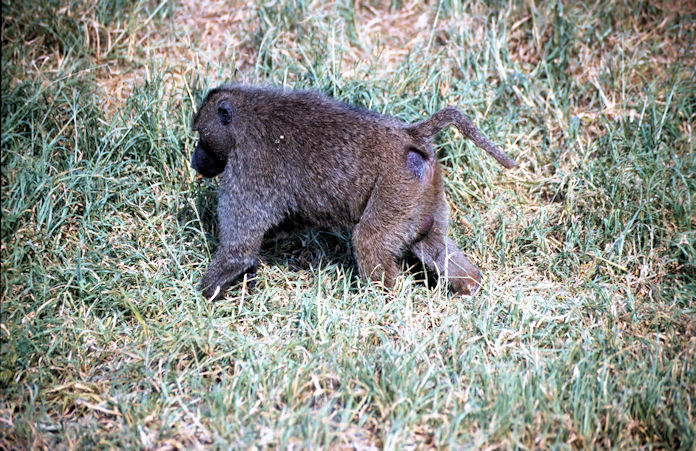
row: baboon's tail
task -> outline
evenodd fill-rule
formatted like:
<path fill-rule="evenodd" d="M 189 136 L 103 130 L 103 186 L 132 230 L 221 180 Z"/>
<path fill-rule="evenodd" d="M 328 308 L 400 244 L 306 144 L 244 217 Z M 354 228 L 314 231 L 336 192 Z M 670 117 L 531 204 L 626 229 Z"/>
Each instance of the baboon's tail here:
<path fill-rule="evenodd" d="M 519 165 L 500 149 L 488 140 L 473 124 L 467 116 L 457 109 L 453 107 L 447 107 L 437 112 L 427 119 L 411 126 L 408 130 L 415 138 L 430 140 L 441 130 L 451 125 L 455 125 L 462 134 L 471 140 L 480 148 L 484 150 L 494 157 L 500 164 L 507 168 L 517 167 Z"/>

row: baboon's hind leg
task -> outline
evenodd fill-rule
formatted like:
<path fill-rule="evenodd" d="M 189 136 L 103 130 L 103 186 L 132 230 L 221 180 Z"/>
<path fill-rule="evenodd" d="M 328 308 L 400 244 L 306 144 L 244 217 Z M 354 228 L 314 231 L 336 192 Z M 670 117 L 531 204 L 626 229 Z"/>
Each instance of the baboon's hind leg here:
<path fill-rule="evenodd" d="M 388 230 L 384 230 L 380 225 L 368 220 L 363 219 L 354 227 L 352 235 L 352 242 L 356 255 L 360 276 L 378 283 L 382 283 L 386 288 L 392 288 L 398 273 L 398 268 L 396 263 L 395 246 L 398 250 L 403 244 L 396 243 Z"/>
<path fill-rule="evenodd" d="M 454 292 L 459 294 L 472 295 L 477 291 L 480 284 L 481 276 L 480 272 L 461 251 L 453 241 L 446 236 L 440 225 L 435 224 L 423 239 L 411 245 L 412 252 L 431 270 L 435 271 L 439 277 L 444 277 Z"/>
<path fill-rule="evenodd" d="M 359 222 L 353 229 L 352 240 L 361 277 L 383 284 L 387 288 L 393 287 L 399 271 L 397 261 L 401 256 L 411 230 L 411 225 L 407 218 L 408 213 L 412 207 L 401 202 L 396 203 L 392 200 L 406 197 L 397 184 L 384 183 L 381 187 L 377 186 L 374 190 Z"/>

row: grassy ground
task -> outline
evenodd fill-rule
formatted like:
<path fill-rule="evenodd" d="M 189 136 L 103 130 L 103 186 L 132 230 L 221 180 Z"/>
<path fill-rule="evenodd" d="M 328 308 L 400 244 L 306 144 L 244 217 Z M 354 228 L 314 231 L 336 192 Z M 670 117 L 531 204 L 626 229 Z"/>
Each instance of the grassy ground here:
<path fill-rule="evenodd" d="M 563 2 L 515 1 L 339 1 L 239 2 L 191 1 L 39 2 L 2 0 L 2 248 L 0 348 L 0 448 L 143 447 L 147 448 L 232 447 L 430 448 L 456 447 L 507 448 L 645 447 L 694 449 L 696 442 L 696 158 L 695 9 L 690 2 L 633 1 Z M 451 235 L 484 271 L 483 291 L 474 297 L 453 297 L 439 286 L 425 286 L 417 271 L 406 271 L 390 293 L 357 279 L 347 234 L 313 231 L 265 246 L 256 289 L 238 285 L 220 302 L 208 303 L 194 290 L 215 248 L 215 182 L 197 182 L 187 163 L 195 138 L 189 130 L 192 113 L 207 89 L 227 80 L 318 89 L 347 101 L 416 122 L 446 104 L 457 105 L 473 117 L 485 133 L 521 163 L 521 169 L 506 171 L 451 130 L 437 142 L 452 213 Z"/>

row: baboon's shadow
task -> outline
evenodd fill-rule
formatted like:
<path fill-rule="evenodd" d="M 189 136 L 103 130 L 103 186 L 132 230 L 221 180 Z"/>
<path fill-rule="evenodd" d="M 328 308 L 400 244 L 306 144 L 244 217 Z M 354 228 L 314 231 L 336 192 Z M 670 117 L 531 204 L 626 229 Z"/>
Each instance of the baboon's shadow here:
<path fill-rule="evenodd" d="M 357 264 L 350 241 L 350 232 L 334 232 L 311 228 L 292 232 L 278 236 L 272 234 L 265 239 L 260 254 L 262 260 L 268 264 L 276 265 L 285 267 L 292 271 L 299 272 L 336 265 L 340 266 L 344 274 L 352 274 L 351 281 L 351 287 L 357 287 L 360 282 L 357 268 Z M 421 261 L 410 252 L 406 252 L 402 262 L 402 271 L 413 276 L 417 284 L 432 288 L 437 286 L 438 278 L 433 272 L 426 269 Z"/>
<path fill-rule="evenodd" d="M 260 254 L 261 258 L 268 263 L 287 267 L 290 271 L 306 271 L 316 268 L 338 265 L 347 273 L 352 272 L 355 279 L 357 271 L 357 264 L 353 256 L 349 232 L 333 232 L 310 228 L 275 234 L 273 230 L 266 235 Z"/>

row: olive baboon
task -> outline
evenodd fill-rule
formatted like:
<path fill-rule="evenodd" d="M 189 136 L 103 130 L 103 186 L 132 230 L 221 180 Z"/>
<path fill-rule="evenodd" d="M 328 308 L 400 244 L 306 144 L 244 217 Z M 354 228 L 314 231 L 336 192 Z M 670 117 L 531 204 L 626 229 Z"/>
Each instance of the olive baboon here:
<path fill-rule="evenodd" d="M 454 292 L 473 295 L 480 282 L 480 272 L 447 236 L 448 210 L 444 195 L 441 168 L 432 148 L 433 137 L 443 128 L 452 125 L 509 169 L 517 164 L 483 136 L 459 110 L 449 107 L 416 124 L 407 124 L 395 118 L 341 103 L 318 93 L 234 85 L 227 85 L 211 90 L 202 103 L 193 121 L 193 130 L 199 132 L 199 141 L 192 156 L 191 167 L 207 178 L 222 174 L 218 198 L 219 247 L 199 286 L 206 298 L 219 297 L 234 279 L 257 264 L 257 255 L 265 233 L 286 219 L 299 219 L 302 223 L 323 228 L 352 228 L 352 242 L 361 276 L 391 287 L 398 273 L 397 261 L 408 248 L 431 269 L 446 280 Z"/>

